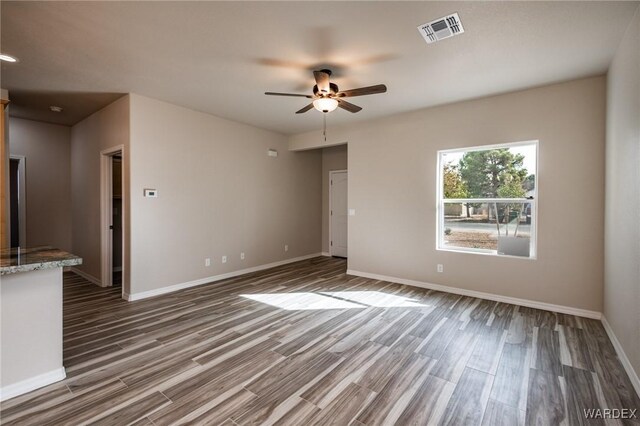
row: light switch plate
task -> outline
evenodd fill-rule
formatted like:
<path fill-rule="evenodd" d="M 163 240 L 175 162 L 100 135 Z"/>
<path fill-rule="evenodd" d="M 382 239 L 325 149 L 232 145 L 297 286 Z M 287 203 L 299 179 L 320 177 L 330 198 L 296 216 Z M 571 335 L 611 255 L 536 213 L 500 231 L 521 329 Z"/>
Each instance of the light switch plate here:
<path fill-rule="evenodd" d="M 354 209 L 348 209 L 348 212 L 349 216 L 355 216 L 356 214 L 356 210 Z"/>
<path fill-rule="evenodd" d="M 144 188 L 144 197 L 154 198 L 158 197 L 158 191 L 155 189 Z"/>

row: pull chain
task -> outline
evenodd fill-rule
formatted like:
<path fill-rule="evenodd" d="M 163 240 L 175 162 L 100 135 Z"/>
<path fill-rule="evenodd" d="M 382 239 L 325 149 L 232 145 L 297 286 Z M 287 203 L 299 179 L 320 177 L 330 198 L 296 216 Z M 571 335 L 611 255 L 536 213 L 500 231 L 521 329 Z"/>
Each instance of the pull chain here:
<path fill-rule="evenodd" d="M 325 143 L 327 141 L 326 134 L 326 113 L 323 113 L 323 133 Z"/>

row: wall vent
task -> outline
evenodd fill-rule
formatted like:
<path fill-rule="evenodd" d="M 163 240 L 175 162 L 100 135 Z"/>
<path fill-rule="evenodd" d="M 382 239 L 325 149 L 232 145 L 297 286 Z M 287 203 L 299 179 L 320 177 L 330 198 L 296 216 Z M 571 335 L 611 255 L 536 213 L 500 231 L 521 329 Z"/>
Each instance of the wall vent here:
<path fill-rule="evenodd" d="M 452 14 L 435 20 L 422 25 L 418 26 L 418 30 L 428 44 L 430 44 L 444 39 L 458 35 L 464 32 L 464 29 L 457 13 Z"/>

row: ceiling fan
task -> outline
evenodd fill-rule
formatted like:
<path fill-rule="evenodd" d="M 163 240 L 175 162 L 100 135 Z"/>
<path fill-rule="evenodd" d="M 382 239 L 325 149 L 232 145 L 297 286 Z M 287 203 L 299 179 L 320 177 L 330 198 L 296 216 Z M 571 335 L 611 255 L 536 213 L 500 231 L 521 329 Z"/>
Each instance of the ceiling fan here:
<path fill-rule="evenodd" d="M 316 83 L 313 87 L 313 95 L 283 93 L 269 92 L 265 92 L 265 95 L 303 97 L 314 100 L 311 103 L 296 112 L 296 114 L 304 113 L 313 108 L 321 112 L 326 113 L 330 112 L 339 107 L 353 113 L 359 112 L 362 108 L 346 101 L 342 98 L 384 93 L 388 88 L 383 84 L 342 91 L 341 92 L 336 84 L 330 82 L 331 71 L 327 69 L 323 69 L 318 71 L 314 71 L 314 76 Z"/>

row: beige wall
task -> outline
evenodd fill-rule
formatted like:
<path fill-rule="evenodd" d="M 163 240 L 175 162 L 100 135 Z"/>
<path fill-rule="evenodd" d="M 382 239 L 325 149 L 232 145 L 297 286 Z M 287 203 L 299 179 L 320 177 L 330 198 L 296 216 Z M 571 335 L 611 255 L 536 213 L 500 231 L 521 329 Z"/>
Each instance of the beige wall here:
<path fill-rule="evenodd" d="M 70 139 L 71 131 L 70 127 L 39 122 L 11 117 L 9 120 L 10 150 L 11 155 L 22 155 L 26 157 L 26 226 L 27 246 L 31 247 L 43 245 L 49 245 L 71 252 L 71 192 Z"/>
<path fill-rule="evenodd" d="M 120 145 L 124 145 L 123 165 L 125 182 L 128 176 L 129 118 L 129 96 L 125 96 L 73 126 L 71 130 L 71 167 L 72 209 L 72 252 L 83 258 L 83 264 L 77 268 L 97 279 L 101 280 L 101 240 L 100 229 L 101 225 L 100 206 L 100 151 Z M 126 290 L 128 286 L 128 258 L 125 257 L 123 284 Z M 124 202 L 128 205 L 128 190 L 125 186 Z M 125 254 L 128 253 L 128 239 L 125 238 L 124 246 Z M 124 207 L 125 218 L 129 215 Z"/>
<path fill-rule="evenodd" d="M 603 269 L 605 94 L 605 77 L 595 77 L 518 92 L 447 105 L 332 129 L 329 144 L 349 142 L 349 207 L 356 210 L 356 215 L 349 217 L 349 268 L 354 270 L 596 311 L 602 311 Z M 539 209 L 538 260 L 533 260 L 448 252 L 436 250 L 436 167 L 438 150 L 539 139 Z M 319 131 L 290 136 L 290 150 L 318 148 Z M 437 263 L 444 264 L 444 273 L 436 273 Z"/>
<path fill-rule="evenodd" d="M 139 293 L 299 256 L 321 252 L 321 174 L 322 164 L 320 152 L 295 153 L 288 151 L 287 138 L 283 135 L 230 121 L 138 95 L 131 95 L 131 223 L 132 293 Z M 143 188 L 158 189 L 159 198 L 143 198 Z M 269 148 L 278 150 L 278 158 L 266 156 Z M 220 263 L 223 255 L 229 257 L 226 264 Z M 205 267 L 206 257 L 211 258 L 211 266 Z M 289 245 L 289 252 L 284 252 L 284 244 Z M 240 252 L 245 252 L 245 260 L 240 259 Z"/>
<path fill-rule="evenodd" d="M 604 313 L 637 374 L 640 374 L 640 189 L 640 11 L 638 10 L 618 49 L 608 74 L 606 166 L 605 280 L 604 293 Z"/>
<path fill-rule="evenodd" d="M 322 252 L 329 253 L 330 238 L 329 229 L 329 222 L 330 218 L 329 211 L 329 192 L 330 188 L 329 181 L 329 172 L 333 170 L 347 170 L 347 155 L 348 151 L 346 143 L 338 146 L 323 148 L 322 151 Z"/>

